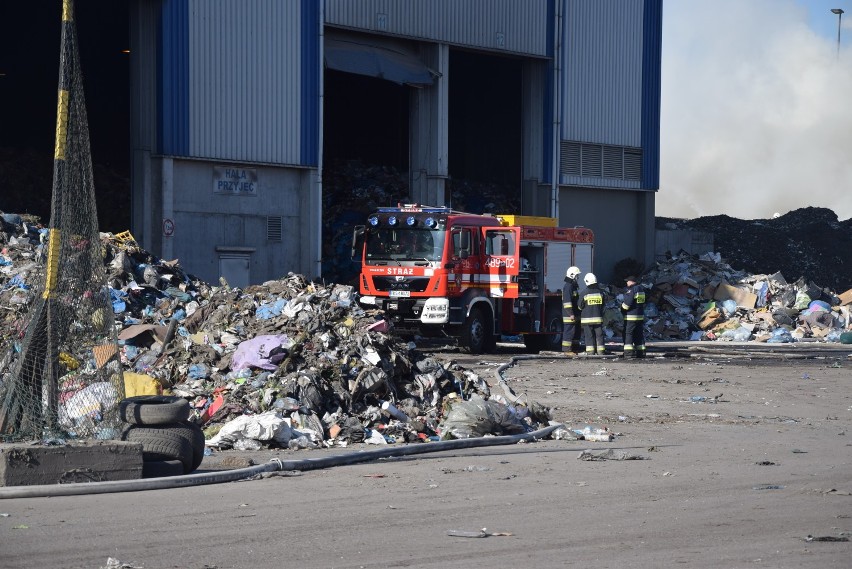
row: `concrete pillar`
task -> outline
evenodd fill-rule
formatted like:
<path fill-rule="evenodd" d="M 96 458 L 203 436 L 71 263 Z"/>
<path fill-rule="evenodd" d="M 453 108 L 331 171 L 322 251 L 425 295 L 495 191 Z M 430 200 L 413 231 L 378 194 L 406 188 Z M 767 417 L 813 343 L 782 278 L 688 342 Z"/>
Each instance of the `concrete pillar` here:
<path fill-rule="evenodd" d="M 421 58 L 428 67 L 440 74 L 432 85 L 421 89 L 412 89 L 410 121 L 410 192 L 412 200 L 417 203 L 438 206 L 447 204 L 446 189 L 446 182 L 448 174 L 448 82 L 449 48 L 446 44 L 422 44 L 421 49 Z"/>
<path fill-rule="evenodd" d="M 526 215 L 550 216 L 550 188 L 545 188 L 545 193 L 539 192 L 539 184 L 542 179 L 544 134 L 543 130 L 546 76 L 547 67 L 545 62 L 533 60 L 525 60 L 523 65 L 522 82 L 523 95 L 522 99 L 523 177 L 522 213 Z"/>
<path fill-rule="evenodd" d="M 152 232 L 158 229 L 162 235 L 162 244 L 160 256 L 164 259 L 169 260 L 174 259 L 174 236 L 163 233 L 162 224 L 168 220 L 174 223 L 174 190 L 173 175 L 174 167 L 172 158 L 163 158 L 161 162 L 162 211 L 162 218 L 158 220 L 153 220 Z"/>

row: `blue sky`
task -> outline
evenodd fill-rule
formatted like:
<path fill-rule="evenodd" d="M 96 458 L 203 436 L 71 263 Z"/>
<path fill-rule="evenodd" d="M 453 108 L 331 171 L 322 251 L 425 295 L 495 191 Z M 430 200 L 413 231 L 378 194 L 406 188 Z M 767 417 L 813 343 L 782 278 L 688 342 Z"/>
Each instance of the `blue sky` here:
<path fill-rule="evenodd" d="M 809 205 L 830 208 L 843 220 L 852 218 L 852 0 L 665 0 L 663 11 L 663 45 L 660 191 L 657 196 L 657 215 L 688 218 L 720 214 L 745 219 L 764 219 Z M 842 8 L 841 50 L 837 57 L 837 17 L 830 8 Z"/>
<path fill-rule="evenodd" d="M 852 42 L 852 2 L 848 0 L 796 0 L 796 3 L 807 11 L 807 23 L 819 34 L 834 40 L 836 45 L 839 18 L 849 37 L 844 37 L 843 29 L 841 29 L 841 47 L 848 45 Z M 845 11 L 841 18 L 829 11 L 833 8 L 839 8 Z"/>

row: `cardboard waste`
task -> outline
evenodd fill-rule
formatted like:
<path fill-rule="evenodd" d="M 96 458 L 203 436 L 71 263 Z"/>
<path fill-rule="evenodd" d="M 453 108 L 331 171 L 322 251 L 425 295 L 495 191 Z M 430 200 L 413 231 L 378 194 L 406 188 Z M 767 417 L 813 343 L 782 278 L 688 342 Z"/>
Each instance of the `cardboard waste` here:
<path fill-rule="evenodd" d="M 272 445 L 294 448 L 308 448 L 355 443 L 421 442 L 463 436 L 441 425 L 452 408 L 475 397 L 488 401 L 494 414 L 514 418 L 513 432 L 535 429 L 550 419 L 549 411 L 536 406 L 535 412 L 491 395 L 487 381 L 451 362 L 440 362 L 388 334 L 391 325 L 380 311 L 361 309 L 352 286 L 311 281 L 292 272 L 279 279 L 241 289 L 206 283 L 183 271 L 179 263 L 160 259 L 141 249 L 127 232 L 117 235 L 101 233 L 105 264 L 127 394 L 166 393 L 187 398 L 193 410 L 192 419 L 204 427 L 208 447 L 254 449 Z M 27 311 L 41 279 L 46 231 L 34 218 L 3 213 L 0 231 L 0 304 L 3 308 L 0 344 L 0 392 L 13 369 Z M 115 402 L 116 394 L 97 384 L 67 396 L 85 399 L 93 413 Z M 83 370 L 97 354 L 71 353 L 62 362 L 71 378 L 71 370 Z M 505 426 L 488 417 L 483 425 L 472 425 L 470 433 L 506 432 Z"/>
<path fill-rule="evenodd" d="M 652 340 L 704 340 L 773 342 L 813 341 L 840 342 L 841 335 L 852 328 L 852 288 L 839 294 L 803 278 L 791 283 L 780 273 L 754 275 L 731 267 L 718 253 L 709 252 L 699 256 L 682 253 L 658 262 L 639 279 L 648 290 L 645 319 L 646 337 Z M 624 289 L 608 287 L 609 337 L 620 336 L 622 323 L 618 313 L 619 295 Z"/>

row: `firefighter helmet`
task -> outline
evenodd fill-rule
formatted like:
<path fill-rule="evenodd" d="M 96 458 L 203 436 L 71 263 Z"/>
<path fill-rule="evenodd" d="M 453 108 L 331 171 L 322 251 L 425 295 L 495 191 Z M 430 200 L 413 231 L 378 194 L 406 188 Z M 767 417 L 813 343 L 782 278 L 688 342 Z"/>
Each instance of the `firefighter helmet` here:
<path fill-rule="evenodd" d="M 597 284 L 597 280 L 596 276 L 592 273 L 587 273 L 584 278 L 584 282 L 586 286 L 591 286 L 589 285 Z"/>
<path fill-rule="evenodd" d="M 567 269 L 566 273 L 566 277 L 572 279 L 576 279 L 582 271 L 577 267 L 576 266 L 572 266 Z"/>

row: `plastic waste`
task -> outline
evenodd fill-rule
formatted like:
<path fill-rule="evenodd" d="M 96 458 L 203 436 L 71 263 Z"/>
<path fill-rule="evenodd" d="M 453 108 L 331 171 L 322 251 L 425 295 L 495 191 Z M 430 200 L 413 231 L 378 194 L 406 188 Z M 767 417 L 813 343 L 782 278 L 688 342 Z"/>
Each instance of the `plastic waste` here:
<path fill-rule="evenodd" d="M 473 395 L 469 400 L 454 402 L 440 427 L 440 431 L 443 439 L 460 439 L 484 436 L 488 434 L 498 435 L 523 433 L 527 431 L 526 424 L 518 418 L 516 414 L 512 413 L 507 406 L 499 402 L 490 400 L 486 401 L 480 395 Z"/>
<path fill-rule="evenodd" d="M 582 429 L 573 431 L 589 442 L 609 442 L 614 439 L 614 435 L 605 428 L 597 428 L 587 425 Z"/>
<path fill-rule="evenodd" d="M 217 447 L 222 443 L 229 443 L 233 446 L 238 440 L 246 438 L 253 439 L 257 441 L 274 441 L 281 444 L 288 443 L 293 433 L 289 423 L 276 411 L 270 411 L 255 415 L 242 415 L 225 424 L 218 433 L 206 441 L 207 446 Z"/>
<path fill-rule="evenodd" d="M 245 438 L 237 440 L 233 444 L 234 450 L 240 450 L 247 451 L 259 450 L 262 448 L 262 444 L 258 441 L 254 439 Z"/>
<path fill-rule="evenodd" d="M 771 337 L 767 341 L 767 343 L 791 343 L 795 341 L 795 340 L 789 331 L 783 328 L 776 328 L 772 333 Z"/>
<path fill-rule="evenodd" d="M 274 302 L 270 303 L 265 303 L 258 307 L 254 315 L 259 319 L 264 320 L 280 315 L 282 311 L 286 306 L 288 302 L 286 299 L 278 299 Z"/>
<path fill-rule="evenodd" d="M 294 411 L 299 409 L 300 405 L 299 401 L 293 398 L 289 397 L 285 397 L 275 401 L 273 405 L 276 409 L 279 409 L 285 411 Z"/>
<path fill-rule="evenodd" d="M 291 439 L 288 443 L 288 448 L 292 450 L 296 450 L 303 449 L 312 448 L 312 444 L 307 436 L 302 435 L 296 438 Z"/>
<path fill-rule="evenodd" d="M 228 381 L 240 379 L 247 379 L 252 377 L 253 373 L 250 368 L 244 368 L 242 369 L 234 370 L 225 375 L 224 379 Z"/>
<path fill-rule="evenodd" d="M 551 433 L 551 437 L 555 440 L 578 440 L 580 437 L 580 435 L 573 431 L 567 428 L 563 425 L 559 424 L 560 425 Z M 558 424 L 550 420 L 549 424 L 551 425 Z"/>
<path fill-rule="evenodd" d="M 743 342 L 751 340 L 751 331 L 744 327 L 740 327 L 733 330 L 728 330 L 721 334 L 719 338 L 725 340 Z"/>
<path fill-rule="evenodd" d="M 292 346 L 292 342 L 286 334 L 278 335 L 263 335 L 241 342 L 232 357 L 231 365 L 232 369 L 237 370 L 250 367 L 254 367 L 274 371 L 278 366 L 288 355 L 288 349 Z"/>
<path fill-rule="evenodd" d="M 838 329 L 832 329 L 825 337 L 826 342 L 836 343 L 840 342 L 840 337 L 843 333 Z"/>
<path fill-rule="evenodd" d="M 200 379 L 204 379 L 208 377 L 210 372 L 208 366 L 202 363 L 190 365 L 187 371 L 187 377 L 195 380 Z"/>
<path fill-rule="evenodd" d="M 729 317 L 737 312 L 737 303 L 732 299 L 728 299 L 721 303 L 722 310 L 727 317 Z"/>
<path fill-rule="evenodd" d="M 811 301 L 811 297 L 807 295 L 804 291 L 797 291 L 794 304 L 794 308 L 801 310 L 807 309 Z"/>
<path fill-rule="evenodd" d="M 384 412 L 390 416 L 404 423 L 410 423 L 410 418 L 406 414 L 401 411 L 389 401 L 384 401 L 381 403 L 381 407 Z"/>
<path fill-rule="evenodd" d="M 762 307 L 766 305 L 768 290 L 769 292 L 769 283 L 765 281 L 761 281 L 754 283 L 753 288 L 754 292 L 757 297 L 756 304 L 757 307 Z"/>

